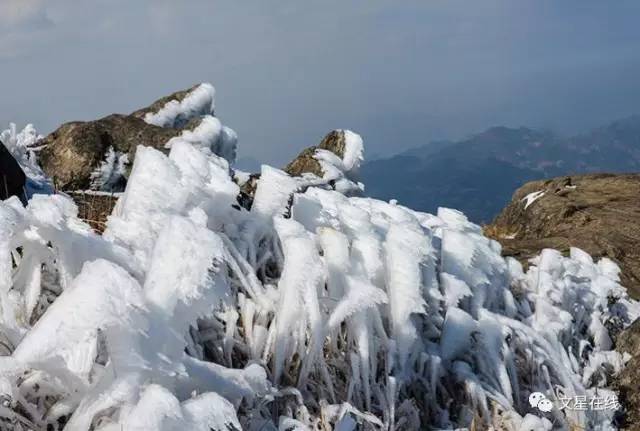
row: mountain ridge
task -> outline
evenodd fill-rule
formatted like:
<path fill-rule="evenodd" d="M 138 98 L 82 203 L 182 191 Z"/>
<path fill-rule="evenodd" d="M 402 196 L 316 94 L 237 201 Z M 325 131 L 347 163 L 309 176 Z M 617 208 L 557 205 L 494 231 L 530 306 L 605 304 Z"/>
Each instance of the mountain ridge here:
<path fill-rule="evenodd" d="M 566 137 L 547 131 L 521 127 L 496 126 L 456 142 L 438 141 L 435 148 L 430 144 L 408 150 L 386 159 L 379 159 L 364 164 L 361 170 L 361 177 L 366 187 L 365 191 L 367 195 L 385 200 L 396 199 L 401 203 L 423 211 L 434 212 L 438 206 L 447 206 L 462 209 L 473 221 L 487 223 L 510 201 L 512 191 L 529 181 L 565 175 L 602 172 L 627 173 L 640 171 L 640 115 L 633 115 L 612 122 L 582 134 Z"/>

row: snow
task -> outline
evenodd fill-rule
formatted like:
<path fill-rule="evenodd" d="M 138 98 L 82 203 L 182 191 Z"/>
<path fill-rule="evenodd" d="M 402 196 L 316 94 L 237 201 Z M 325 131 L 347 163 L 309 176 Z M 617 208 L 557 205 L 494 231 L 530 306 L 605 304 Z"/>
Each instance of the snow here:
<path fill-rule="evenodd" d="M 173 138 L 166 143 L 166 148 L 171 148 L 176 142 L 185 141 L 194 146 L 198 146 L 209 149 L 214 153 L 224 158 L 231 163 L 236 160 L 236 152 L 237 134 L 231 129 L 222 125 L 219 119 L 210 115 L 205 115 L 202 119 L 199 125 L 193 130 L 184 130 L 180 136 Z"/>
<path fill-rule="evenodd" d="M 182 101 L 174 100 L 168 101 L 157 113 L 150 112 L 145 115 L 145 122 L 161 127 L 176 128 L 184 127 L 193 119 L 199 118 L 200 122 L 192 130 L 186 129 L 182 131 L 181 135 L 170 140 L 165 144 L 165 148 L 171 148 L 177 141 L 187 142 L 194 146 L 206 148 L 232 163 L 236 160 L 237 135 L 235 131 L 221 123 L 219 119 L 214 116 L 215 100 L 215 88 L 209 83 L 202 83 L 185 96 Z"/>
<path fill-rule="evenodd" d="M 537 191 L 529 194 L 522 199 L 523 202 L 525 202 L 525 210 L 532 204 L 537 200 L 545 195 L 545 191 Z"/>
<path fill-rule="evenodd" d="M 127 154 L 115 151 L 111 145 L 106 152 L 105 158 L 91 175 L 91 186 L 93 190 L 112 192 L 122 192 L 121 187 L 125 184 L 126 168 L 129 162 Z"/>
<path fill-rule="evenodd" d="M 51 193 L 53 190 L 52 182 L 47 178 L 37 163 L 37 153 L 40 148 L 38 144 L 42 137 L 37 132 L 32 124 L 28 124 L 22 131 L 18 132 L 17 127 L 15 123 L 10 123 L 9 128 L 0 132 L 0 142 L 2 142 L 19 164 L 28 179 L 25 187 L 28 198 L 37 193 Z"/>
<path fill-rule="evenodd" d="M 26 335 L 13 353 L 13 358 L 24 363 L 54 363 L 57 358 L 64 360 L 66 369 L 76 377 L 87 381 L 96 355 L 98 329 L 116 325 L 136 325 L 135 321 L 128 321 L 137 313 L 129 311 L 129 308 L 144 308 L 141 286 L 121 267 L 104 260 L 96 260 L 85 265 L 82 271 L 49 308 L 45 314 Z"/>
<path fill-rule="evenodd" d="M 349 130 L 344 130 L 346 144 L 343 159 L 343 163 L 347 171 L 357 170 L 364 159 L 364 151 L 363 140 L 361 136 Z"/>
<path fill-rule="evenodd" d="M 214 100 L 215 96 L 215 90 L 213 86 L 207 82 L 198 86 L 184 97 L 183 101 L 173 100 L 167 102 L 157 113 L 150 112 L 145 115 L 145 120 L 147 123 L 162 127 L 179 127 L 187 123 L 189 119 L 193 118 L 200 115 L 213 115 L 215 106 Z"/>
<path fill-rule="evenodd" d="M 261 169 L 261 178 L 255 193 L 254 199 L 251 211 L 258 215 L 269 219 L 277 215 L 282 215 L 284 207 L 286 208 L 288 201 L 293 192 L 297 189 L 298 185 L 295 180 L 284 172 L 266 165 L 263 165 Z"/>
<path fill-rule="evenodd" d="M 314 179 L 312 174 L 308 174 L 310 177 L 300 182 L 304 186 L 312 185 L 317 186 L 332 184 L 331 188 L 344 194 L 349 195 L 360 195 L 364 189 L 364 185 L 358 181 L 358 171 L 362 161 L 364 160 L 364 150 L 362 138 L 357 134 L 349 130 L 338 130 L 344 134 L 345 140 L 344 154 L 342 158 L 330 151 L 322 149 L 316 149 L 314 157 L 320 164 L 323 174 L 321 181 Z"/>
<path fill-rule="evenodd" d="M 596 261 L 578 248 L 566 255 L 545 249 L 525 272 L 517 260 L 501 258 L 499 244 L 489 239 L 459 211 L 442 208 L 433 216 L 395 204 L 351 195 L 359 187 L 351 178 L 362 158 L 362 139 L 348 132 L 344 158 L 320 152 L 320 160 L 336 171 L 324 171 L 346 187 L 332 189 L 324 178 L 293 178 L 278 169 L 263 165 L 251 212 L 235 205 L 239 189 L 224 151 L 212 147 L 210 137 L 225 135 L 224 126 L 195 107 L 214 105 L 203 89 L 187 103 L 162 108 L 162 118 L 175 120 L 188 111 L 204 115 L 200 127 L 171 141 L 169 155 L 145 146 L 138 147 L 127 185 L 101 237 L 77 217 L 77 207 L 66 195 L 34 195 L 25 209 L 15 197 L 0 203 L 0 331 L 8 356 L 0 357 L 0 391 L 10 402 L 0 410 L 0 418 L 37 429 L 93 430 L 358 429 L 448 429 L 495 426 L 507 430 L 566 428 L 613 429 L 613 412 L 561 410 L 556 397 L 609 393 L 610 371 L 623 369 L 626 358 L 612 350 L 612 334 L 640 316 L 640 305 L 627 296 L 616 264 L 607 258 Z M 528 396 L 539 391 L 555 404 L 550 413 L 529 407 Z"/>

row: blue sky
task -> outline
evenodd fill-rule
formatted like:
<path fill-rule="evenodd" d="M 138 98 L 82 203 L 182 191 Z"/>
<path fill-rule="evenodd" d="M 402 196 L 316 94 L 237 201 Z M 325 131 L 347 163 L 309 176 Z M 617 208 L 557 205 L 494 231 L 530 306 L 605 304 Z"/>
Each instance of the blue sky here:
<path fill-rule="evenodd" d="M 294 1 L 49 0 L 0 0 L 0 124 L 33 122 L 45 134 L 64 121 L 93 119 L 114 112 L 129 112 L 171 92 L 207 80 L 217 87 L 217 115 L 240 135 L 240 155 L 281 165 L 304 147 L 315 144 L 331 128 L 349 128 L 363 135 L 369 155 L 386 155 L 443 138 L 456 139 L 494 125 L 543 127 L 566 133 L 587 129 L 640 111 L 640 25 L 640 1 L 558 1 L 536 0 L 508 1 Z"/>

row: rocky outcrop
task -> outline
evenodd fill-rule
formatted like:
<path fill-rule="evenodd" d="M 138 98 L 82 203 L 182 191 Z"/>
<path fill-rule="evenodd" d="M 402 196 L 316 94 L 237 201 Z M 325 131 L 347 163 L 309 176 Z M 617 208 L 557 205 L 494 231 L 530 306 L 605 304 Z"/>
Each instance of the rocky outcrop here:
<path fill-rule="evenodd" d="M 0 200 L 6 199 L 12 196 L 16 196 L 23 200 L 25 199 L 24 192 L 25 191 L 26 177 L 20 166 L 9 151 L 1 141 L 0 144 Z"/>
<path fill-rule="evenodd" d="M 571 246 L 579 247 L 596 258 L 605 256 L 613 260 L 620 266 L 622 283 L 632 297 L 640 298 L 640 174 L 593 174 L 552 179 L 527 183 L 516 191 L 511 202 L 496 218 L 493 223 L 485 228 L 485 232 L 503 244 L 503 254 L 513 256 L 524 263 L 544 248 L 553 248 L 567 252 Z"/>
<path fill-rule="evenodd" d="M 581 248 L 596 258 L 605 256 L 615 261 L 621 267 L 621 281 L 632 297 L 640 298 L 640 174 L 593 174 L 552 179 L 527 183 L 514 193 L 512 201 L 499 215 L 492 224 L 485 227 L 485 232 L 503 245 L 503 254 L 512 256 L 524 263 L 544 248 L 554 248 L 564 252 L 573 246 Z M 618 392 L 623 409 L 623 429 L 640 431 L 640 319 L 615 337 L 615 345 L 617 352 L 629 354 L 631 358 L 619 375 L 615 376 L 614 387 Z"/>
<path fill-rule="evenodd" d="M 39 162 L 45 174 L 53 180 L 57 188 L 65 191 L 78 190 L 122 191 L 138 145 L 150 146 L 164 152 L 168 152 L 171 139 L 180 136 L 195 144 L 206 146 L 226 158 L 232 158 L 235 153 L 235 132 L 221 125 L 213 115 L 214 88 L 209 84 L 202 84 L 174 93 L 128 115 L 114 114 L 94 121 L 66 123 L 40 141 Z"/>
<path fill-rule="evenodd" d="M 94 121 L 66 123 L 37 143 L 39 147 L 38 158 L 44 173 L 53 180 L 55 187 L 70 194 L 78 205 L 83 216 L 96 230 L 100 230 L 115 201 L 109 194 L 83 193 L 87 191 L 119 192 L 124 190 L 138 145 L 150 146 L 167 153 L 175 139 L 183 139 L 197 146 L 203 146 L 229 161 L 235 160 L 236 133 L 224 126 L 214 116 L 214 88 L 209 84 L 201 84 L 188 89 L 174 93 L 128 115 L 114 114 Z M 353 177 L 362 159 L 362 140 L 358 135 L 346 130 L 334 130 L 325 136 L 319 144 L 303 150 L 284 170 L 293 177 L 303 177 L 300 183 L 301 189 L 312 184 L 318 186 L 322 185 L 342 192 L 361 191 L 361 185 L 354 181 Z M 260 173 L 242 174 L 235 177 L 241 187 L 237 202 L 240 206 L 250 209 L 260 177 Z"/>
<path fill-rule="evenodd" d="M 321 158 L 318 157 L 318 152 L 327 151 L 341 160 L 345 159 L 345 154 L 347 147 L 347 133 L 353 133 L 345 130 L 333 130 L 326 135 L 321 141 L 319 145 L 306 148 L 299 153 L 284 169 L 285 172 L 294 177 L 300 177 L 308 175 L 319 179 L 313 183 L 317 185 L 321 182 L 325 181 L 328 186 L 332 188 L 336 188 L 336 181 L 340 178 L 327 177 L 327 173 L 321 162 Z M 261 174 L 255 173 L 250 175 L 248 179 L 240 185 L 240 194 L 238 198 L 239 205 L 250 210 Z"/>
<path fill-rule="evenodd" d="M 318 149 L 329 151 L 342 159 L 344 156 L 346 145 L 345 130 L 333 130 L 324 137 L 318 146 L 309 147 L 305 149 L 283 169 L 289 174 L 293 176 L 300 176 L 306 173 L 310 173 L 319 177 L 323 176 L 322 166 L 315 156 Z"/>
<path fill-rule="evenodd" d="M 112 151 L 119 157 L 126 156 L 126 168 L 130 168 L 130 163 L 134 158 L 137 145 L 141 144 L 165 151 L 165 144 L 172 138 L 180 134 L 181 130 L 164 128 L 149 124 L 135 116 L 115 114 L 95 121 L 66 123 L 44 138 L 42 142 L 43 148 L 39 154 L 39 161 L 43 170 L 54 182 L 57 188 L 63 190 L 80 190 L 91 189 L 95 179 L 93 175 L 106 160 L 108 152 Z M 122 189 L 124 184 L 117 184 L 117 179 L 113 187 L 115 191 Z"/>
<path fill-rule="evenodd" d="M 144 120 L 147 114 L 152 114 L 157 112 L 161 109 L 168 103 L 174 101 L 179 103 L 183 101 L 186 97 L 199 87 L 199 85 L 196 85 L 188 89 L 178 91 L 172 94 L 161 98 L 157 100 L 148 106 L 140 109 L 132 113 L 131 115 L 138 118 Z"/>

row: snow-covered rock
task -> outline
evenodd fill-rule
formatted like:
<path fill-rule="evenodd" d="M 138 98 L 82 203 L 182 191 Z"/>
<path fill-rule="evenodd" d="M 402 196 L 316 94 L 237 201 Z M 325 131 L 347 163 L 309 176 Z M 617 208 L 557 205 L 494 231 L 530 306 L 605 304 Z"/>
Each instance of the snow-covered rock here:
<path fill-rule="evenodd" d="M 214 115 L 214 89 L 211 84 L 205 83 L 156 101 L 148 107 L 128 115 L 114 114 L 94 121 L 66 123 L 47 136 L 38 138 L 38 159 L 46 174 L 55 180 L 56 186 L 63 191 L 86 190 L 120 192 L 124 189 L 138 145 L 150 146 L 166 153 L 176 141 L 185 141 L 195 146 L 207 148 L 232 163 L 236 156 L 237 135 L 233 130 L 223 124 Z M 35 132 L 31 128 L 21 132 L 32 136 Z"/>
<path fill-rule="evenodd" d="M 358 182 L 358 171 L 364 156 L 363 140 L 359 135 L 349 130 L 334 130 L 325 136 L 317 147 L 310 147 L 304 150 L 292 161 L 285 167 L 285 171 L 293 176 L 305 178 L 307 185 L 320 186 L 324 185 L 346 194 L 359 194 L 363 189 L 363 185 Z"/>

